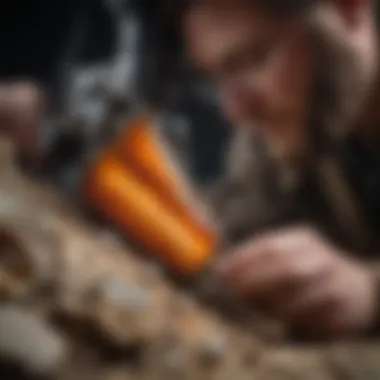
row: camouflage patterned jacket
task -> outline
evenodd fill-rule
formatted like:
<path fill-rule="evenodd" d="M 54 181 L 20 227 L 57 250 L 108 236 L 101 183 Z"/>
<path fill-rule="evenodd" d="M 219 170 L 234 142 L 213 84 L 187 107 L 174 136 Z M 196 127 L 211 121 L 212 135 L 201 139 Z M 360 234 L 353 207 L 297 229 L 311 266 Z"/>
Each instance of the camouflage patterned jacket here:
<path fill-rule="evenodd" d="M 299 177 L 287 173 L 287 168 L 278 167 L 265 155 L 265 151 L 245 133 L 239 133 L 232 145 L 226 164 L 226 173 L 216 186 L 210 197 L 213 207 L 218 214 L 229 243 L 246 239 L 273 227 L 303 223 L 314 226 L 338 246 L 368 262 L 380 274 L 380 262 L 378 254 L 380 247 L 378 236 L 380 225 L 380 158 L 371 157 L 356 140 L 349 139 L 337 150 L 333 156 L 320 159 L 312 168 Z"/>

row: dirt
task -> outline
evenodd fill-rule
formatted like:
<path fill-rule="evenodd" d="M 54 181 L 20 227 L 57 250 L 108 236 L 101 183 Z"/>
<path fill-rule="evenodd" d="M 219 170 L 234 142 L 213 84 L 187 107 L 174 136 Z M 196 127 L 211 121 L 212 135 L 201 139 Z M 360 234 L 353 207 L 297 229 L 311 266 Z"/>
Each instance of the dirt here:
<path fill-rule="evenodd" d="M 121 240 L 83 219 L 57 191 L 20 174 L 12 164 L 12 147 L 2 140 L 0 152 L 0 292 L 2 299 L 0 310 L 0 333 L 9 338 L 0 340 L 0 356 L 2 369 L 16 368 L 20 373 L 16 376 L 27 373 L 29 378 L 105 380 L 130 379 L 219 379 L 232 380 L 254 379 L 367 380 L 380 378 L 380 365 L 377 359 L 380 353 L 380 344 L 376 342 L 352 342 L 325 344 L 296 344 L 289 341 L 282 327 L 268 320 L 252 315 L 237 323 L 198 299 L 193 294 L 176 285 L 156 266 L 127 247 Z"/>

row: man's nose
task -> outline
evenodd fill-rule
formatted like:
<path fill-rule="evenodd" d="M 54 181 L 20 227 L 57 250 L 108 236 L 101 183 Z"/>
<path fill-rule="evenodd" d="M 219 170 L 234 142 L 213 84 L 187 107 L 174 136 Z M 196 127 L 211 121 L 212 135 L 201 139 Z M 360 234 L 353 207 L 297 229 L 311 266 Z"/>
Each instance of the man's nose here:
<path fill-rule="evenodd" d="M 221 92 L 221 101 L 223 109 L 228 118 L 234 123 L 242 123 L 258 119 L 262 113 L 264 108 L 264 102 L 263 98 L 255 89 L 243 88 L 230 89 L 226 88 Z"/>

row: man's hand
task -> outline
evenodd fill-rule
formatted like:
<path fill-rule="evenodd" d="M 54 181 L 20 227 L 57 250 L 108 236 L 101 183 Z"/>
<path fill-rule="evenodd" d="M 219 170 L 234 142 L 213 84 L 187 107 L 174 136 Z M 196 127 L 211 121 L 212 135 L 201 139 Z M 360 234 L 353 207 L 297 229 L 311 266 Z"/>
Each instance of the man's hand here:
<path fill-rule="evenodd" d="M 298 228 L 276 232 L 250 242 L 224 257 L 216 264 L 216 270 L 237 295 L 257 302 L 268 311 L 293 327 L 319 334 L 335 337 L 343 336 L 363 331 L 374 323 L 376 303 L 376 286 L 374 277 L 371 271 L 353 260 L 345 256 L 332 247 L 317 232 L 304 228 Z"/>

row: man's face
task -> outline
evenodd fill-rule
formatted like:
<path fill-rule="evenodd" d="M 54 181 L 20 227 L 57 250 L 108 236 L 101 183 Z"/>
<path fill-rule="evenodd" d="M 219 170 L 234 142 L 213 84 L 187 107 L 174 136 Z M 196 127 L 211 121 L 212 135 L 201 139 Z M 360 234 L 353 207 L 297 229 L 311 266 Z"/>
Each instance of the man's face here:
<path fill-rule="evenodd" d="M 246 0 L 224 1 L 207 0 L 190 8 L 185 17 L 185 32 L 189 56 L 201 71 L 208 73 L 219 89 L 221 104 L 228 117 L 235 123 L 248 125 L 264 139 L 275 154 L 283 156 L 298 154 L 305 145 L 305 139 L 313 97 L 317 72 L 317 60 L 315 42 L 306 23 L 296 19 L 277 18 L 255 7 Z"/>

